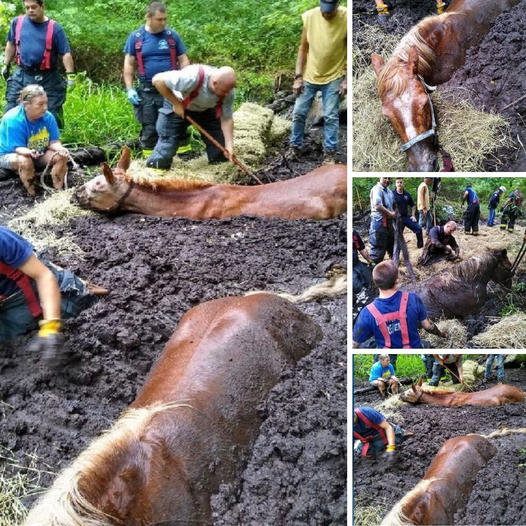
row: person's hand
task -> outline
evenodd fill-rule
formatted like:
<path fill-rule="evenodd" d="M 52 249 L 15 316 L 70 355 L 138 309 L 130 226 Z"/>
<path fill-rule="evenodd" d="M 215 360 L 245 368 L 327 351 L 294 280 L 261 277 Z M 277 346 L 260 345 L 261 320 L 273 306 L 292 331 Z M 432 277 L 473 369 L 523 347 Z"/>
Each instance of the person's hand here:
<path fill-rule="evenodd" d="M 387 446 L 387 448 L 383 455 L 382 454 L 382 459 L 387 466 L 388 468 L 392 468 L 397 463 L 398 457 L 396 450 L 394 445 L 392 446 Z"/>
<path fill-rule="evenodd" d="M 299 96 L 303 89 L 303 78 L 300 76 L 294 80 L 293 85 L 293 92 L 296 98 Z"/>
<path fill-rule="evenodd" d="M 428 212 L 429 211 L 425 208 L 422 209 L 423 215 L 425 217 L 426 217 Z"/>
<path fill-rule="evenodd" d="M 444 329 L 444 330 L 439 331 L 441 332 L 441 337 L 445 339 L 449 338 L 449 331 Z"/>
<path fill-rule="evenodd" d="M 137 91 L 133 88 L 127 88 L 126 91 L 127 96 L 128 100 L 132 105 L 136 106 L 140 104 L 141 100 L 138 95 Z"/>
<path fill-rule="evenodd" d="M 340 83 L 339 90 L 339 94 L 342 96 L 346 95 L 347 91 L 347 80 L 345 79 Z"/>
<path fill-rule="evenodd" d="M 231 161 L 235 160 L 234 159 L 233 147 L 231 146 L 227 147 L 225 147 L 225 149 L 223 153 L 225 157 Z"/>
<path fill-rule="evenodd" d="M 185 117 L 185 108 L 183 104 L 181 103 L 176 103 L 178 104 L 173 104 L 173 109 L 174 113 L 180 117 L 182 119 L 186 118 Z"/>
<path fill-rule="evenodd" d="M 394 211 L 388 211 L 390 217 L 394 218 L 396 216 L 396 212 Z"/>
<path fill-rule="evenodd" d="M 70 72 L 66 73 L 67 80 L 66 81 L 67 85 L 67 89 L 68 91 L 72 91 L 74 88 L 76 84 L 76 74 L 73 72 Z"/>
<path fill-rule="evenodd" d="M 5 81 L 7 81 L 10 76 L 10 71 L 11 67 L 10 63 L 8 64 L 4 64 L 3 68 L 2 66 L 1 74 Z"/>
<path fill-rule="evenodd" d="M 41 353 L 42 361 L 51 367 L 57 367 L 63 360 L 64 355 L 63 348 L 64 339 L 61 333 L 62 321 L 54 319 L 52 320 L 43 320 L 39 322 L 40 329 L 38 333 L 31 342 L 28 348 L 30 352 L 34 352 Z"/>
<path fill-rule="evenodd" d="M 416 220 L 415 216 L 411 216 L 411 220 L 414 222 L 416 222 Z"/>

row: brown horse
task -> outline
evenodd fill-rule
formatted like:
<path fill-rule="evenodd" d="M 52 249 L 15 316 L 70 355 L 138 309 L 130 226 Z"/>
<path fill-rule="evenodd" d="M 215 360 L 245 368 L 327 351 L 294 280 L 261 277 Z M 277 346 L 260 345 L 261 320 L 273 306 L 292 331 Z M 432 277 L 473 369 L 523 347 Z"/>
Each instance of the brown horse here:
<path fill-rule="evenodd" d="M 382 522 L 380 526 L 440 525 L 454 525 L 454 515 L 456 511 L 464 507 L 472 490 L 475 478 L 478 472 L 497 452 L 496 448 L 483 436 L 475 434 L 448 439 L 442 446 L 421 481 L 395 505 Z"/>
<path fill-rule="evenodd" d="M 328 219 L 346 212 L 347 202 L 347 181 L 346 166 L 337 164 L 322 166 L 307 174 L 290 180 L 257 186 L 247 186 L 227 184 L 219 184 L 182 180 L 162 180 L 158 182 L 137 182 L 125 173 L 130 163 L 130 150 L 125 148 L 114 173 L 105 163 L 103 167 L 103 173 L 76 190 L 73 197 L 82 207 L 102 212 L 113 213 L 120 210 L 159 216 L 175 216 L 193 219 L 216 219 L 242 215 L 283 218 L 288 220 L 303 219 Z"/>
<path fill-rule="evenodd" d="M 465 393 L 466 392 L 454 392 L 437 390 L 433 391 L 425 391 L 422 387 L 422 377 L 416 385 L 412 384 L 411 388 L 400 394 L 401 400 L 414 404 L 421 403 L 445 406 L 459 406 L 463 405 L 482 406 L 500 406 L 507 403 L 524 402 L 524 394 L 522 390 L 516 386 L 506 385 L 497 385 L 485 390 L 481 391 Z"/>
<path fill-rule="evenodd" d="M 258 294 L 246 297 L 232 297 L 206 302 L 190 310 L 183 318 L 133 403 L 111 430 L 95 441 L 58 477 L 53 486 L 39 501 L 26 520 L 25 526 L 116 526 L 144 526 L 156 524 L 211 524 L 210 496 L 217 492 L 220 484 L 233 481 L 257 434 L 261 421 L 257 410 L 286 367 L 305 356 L 322 336 L 319 327 L 288 301 L 271 294 Z"/>
<path fill-rule="evenodd" d="M 425 18 L 409 31 L 394 50 L 391 58 L 385 63 L 381 56 L 372 53 L 372 64 L 377 76 L 378 93 L 382 101 L 382 112 L 391 122 L 396 132 L 403 141 L 402 150 L 408 152 L 408 171 L 436 171 L 438 167 L 437 155 L 438 147 L 437 123 L 429 93 L 434 90 L 433 86 L 446 82 L 465 61 L 466 50 L 471 46 L 479 43 L 499 14 L 509 8 L 517 4 L 520 0 L 454 0 L 443 14 Z"/>
<path fill-rule="evenodd" d="M 513 274 L 511 270 L 512 265 L 508 258 L 506 249 L 488 249 L 487 251 L 455 265 L 438 273 L 425 281 L 407 286 L 401 289 L 418 293 L 425 305 L 430 318 L 435 319 L 441 316 L 448 318 L 462 318 L 478 311 L 485 303 L 487 299 L 487 285 L 489 281 L 500 283 L 510 289 Z"/>

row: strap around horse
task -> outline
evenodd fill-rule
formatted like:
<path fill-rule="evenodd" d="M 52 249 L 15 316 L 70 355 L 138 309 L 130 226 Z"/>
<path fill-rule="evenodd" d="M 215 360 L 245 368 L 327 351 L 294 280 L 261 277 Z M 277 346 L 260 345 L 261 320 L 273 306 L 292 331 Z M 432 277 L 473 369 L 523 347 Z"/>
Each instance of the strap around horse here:
<path fill-rule="evenodd" d="M 115 213 L 119 210 L 126 199 L 130 194 L 136 184 L 135 181 L 131 180 L 132 181 L 127 182 L 129 186 L 125 192 L 114 205 L 107 209 L 107 213 L 111 214 Z M 88 203 L 89 205 L 89 200 Z"/>
<path fill-rule="evenodd" d="M 421 75 L 417 75 L 417 77 L 422 84 L 425 92 L 427 96 L 430 107 L 431 113 L 431 117 L 432 121 L 430 129 L 422 133 L 411 139 L 401 146 L 400 148 L 402 152 L 406 151 L 416 144 L 426 139 L 431 136 L 434 136 L 436 144 L 438 145 L 438 135 L 436 118 L 433 104 L 430 95 L 435 89 L 434 87 L 430 86 L 426 83 Z"/>

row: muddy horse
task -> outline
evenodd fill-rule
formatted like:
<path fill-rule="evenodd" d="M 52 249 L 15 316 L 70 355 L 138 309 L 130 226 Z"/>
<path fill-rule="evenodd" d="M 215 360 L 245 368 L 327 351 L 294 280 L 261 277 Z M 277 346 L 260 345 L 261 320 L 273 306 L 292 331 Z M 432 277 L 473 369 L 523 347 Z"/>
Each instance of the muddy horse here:
<path fill-rule="evenodd" d="M 497 452 L 496 447 L 481 435 L 472 434 L 449 439 L 442 446 L 421 481 L 395 505 L 382 522 L 380 526 L 441 525 L 449 525 L 454 524 L 454 515 L 456 511 L 464 507 L 471 493 L 477 473 Z"/>
<path fill-rule="evenodd" d="M 425 305 L 430 318 L 436 319 L 442 316 L 448 318 L 462 318 L 477 312 L 485 303 L 487 299 L 487 284 L 491 281 L 502 284 L 507 288 L 511 288 L 513 272 L 511 263 L 508 258 L 506 249 L 489 249 L 485 252 L 470 258 L 438 273 L 425 281 L 403 287 L 402 290 L 418 293 Z"/>
<path fill-rule="evenodd" d="M 130 150 L 125 148 L 114 172 L 107 164 L 103 164 L 103 173 L 77 189 L 72 197 L 80 206 L 100 212 L 111 213 L 126 211 L 158 216 L 183 217 L 190 219 L 217 219 L 243 215 L 289 219 L 330 219 L 347 211 L 347 177 L 345 164 L 324 165 L 305 175 L 285 181 L 256 186 L 247 186 L 228 184 L 218 184 L 184 180 L 136 181 L 125 173 L 130 164 Z"/>
<path fill-rule="evenodd" d="M 411 29 L 401 40 L 386 64 L 378 54 L 372 54 L 372 64 L 377 76 L 377 85 L 379 96 L 382 102 L 382 112 L 390 121 L 403 143 L 401 150 L 408 153 L 408 171 L 436 171 L 438 167 L 437 155 L 439 148 L 438 141 L 437 122 L 430 95 L 436 85 L 449 81 L 455 71 L 464 64 L 467 49 L 480 42 L 500 13 L 519 3 L 519 0 L 454 0 L 443 14 L 425 18 Z"/>
<path fill-rule="evenodd" d="M 285 368 L 305 356 L 322 336 L 319 327 L 288 301 L 271 294 L 257 294 L 252 296 L 223 298 L 201 304 L 184 315 L 135 400 L 110 431 L 96 440 L 67 468 L 60 474 L 50 490 L 42 496 L 25 521 L 25 526 L 59 525 L 142 526 L 157 524 L 212 524 L 210 497 L 217 492 L 220 484 L 235 481 L 262 422 L 257 410 Z"/>
<path fill-rule="evenodd" d="M 454 392 L 439 390 L 427 391 L 422 388 L 422 381 L 421 377 L 419 381 L 416 385 L 412 384 L 411 388 L 400 394 L 401 400 L 414 404 L 420 403 L 444 406 L 459 406 L 463 405 L 482 406 L 500 406 L 507 403 L 524 402 L 524 393 L 519 387 L 508 385 L 497 385 L 485 390 L 467 393 L 463 392 Z"/>

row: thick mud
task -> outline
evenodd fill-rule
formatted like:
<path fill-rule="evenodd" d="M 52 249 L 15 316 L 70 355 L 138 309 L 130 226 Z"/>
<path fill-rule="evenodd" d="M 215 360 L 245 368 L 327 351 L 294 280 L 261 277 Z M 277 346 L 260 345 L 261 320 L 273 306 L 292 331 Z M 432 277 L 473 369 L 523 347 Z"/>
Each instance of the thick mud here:
<path fill-rule="evenodd" d="M 522 98 L 526 91 L 526 0 L 521 0 L 515 7 L 500 15 L 480 44 L 468 50 L 464 66 L 458 70 L 450 81 L 440 86 L 440 90 L 456 98 L 469 100 L 475 108 L 489 112 L 500 112 L 509 122 L 513 147 L 497 148 L 493 155 L 485 161 L 484 168 L 488 171 L 525 171 L 526 164 L 526 99 Z M 424 17 L 436 14 L 436 5 L 434 1 L 417 2 L 409 0 L 393 0 L 391 10 L 392 16 L 383 29 L 387 32 L 403 35 Z M 368 25 L 377 25 L 375 6 L 373 0 L 355 0 L 353 4 L 353 40 L 358 46 L 360 42 L 360 32 Z"/>
<path fill-rule="evenodd" d="M 41 460 L 39 466 L 58 473 L 103 430 L 108 428 L 134 398 L 150 367 L 186 311 L 204 301 L 254 290 L 281 291 L 296 294 L 325 279 L 325 272 L 335 265 L 346 266 L 346 216 L 326 221 L 282 221 L 246 217 L 217 221 L 198 221 L 149 217 L 130 214 L 110 218 L 98 215 L 74 219 L 68 225 L 52 229 L 57 236 L 70 236 L 83 252 L 82 257 L 46 251 L 48 259 L 111 291 L 107 297 L 65 325 L 66 348 L 74 355 L 71 363 L 59 371 L 45 372 L 39 366 L 39 357 L 26 353 L 26 345 L 32 335 L 23 336 L 2 347 L 0 354 L 0 445 L 11 450 L 22 466 L 28 462 L 25 453 L 35 453 Z M 260 525 L 264 524 L 311 525 L 346 524 L 346 296 L 333 299 L 324 299 L 298 306 L 321 325 L 324 340 L 293 370 L 286 370 L 260 411 L 265 420 L 241 480 L 223 488 L 213 499 L 214 525 Z M 321 146 L 318 139 L 310 139 L 303 161 L 287 164 L 280 155 L 269 162 L 268 174 L 273 180 L 293 177 L 321 164 Z M 17 181 L 6 181 L 0 186 L 2 223 L 31 204 Z M 44 472 L 40 484 L 47 488 L 55 477 Z"/>
<path fill-rule="evenodd" d="M 446 407 L 403 404 L 391 421 L 414 433 L 397 449 L 399 457 L 398 464 L 389 472 L 378 462 L 355 457 L 353 462 L 354 498 L 359 499 L 362 506 L 374 505 L 382 507 L 384 516 L 399 499 L 412 489 L 423 476 L 443 443 L 450 438 L 471 433 L 488 434 L 504 426 L 511 428 L 526 428 L 526 403 L 515 403 L 497 407 Z M 526 433 L 490 438 L 499 452 L 479 472 L 465 509 L 456 511 L 454 525 L 516 525 L 525 523 L 524 505 L 526 494 Z M 526 389 L 526 369 L 511 369 L 505 368 L 505 383 Z M 372 392 L 354 397 L 354 406 L 370 406 L 380 401 L 379 394 Z M 494 380 L 477 387 L 483 389 L 496 385 Z"/>

